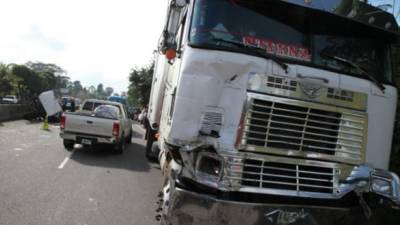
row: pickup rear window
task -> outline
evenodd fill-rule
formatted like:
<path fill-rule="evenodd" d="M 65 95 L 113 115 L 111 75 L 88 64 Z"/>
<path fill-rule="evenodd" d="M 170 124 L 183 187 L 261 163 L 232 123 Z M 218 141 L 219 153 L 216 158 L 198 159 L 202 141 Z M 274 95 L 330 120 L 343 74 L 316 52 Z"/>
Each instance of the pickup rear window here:
<path fill-rule="evenodd" d="M 111 119 L 117 119 L 118 117 L 118 107 L 109 105 L 101 105 L 97 107 L 96 107 L 94 111 L 95 116 L 98 117 L 106 118 Z"/>
<path fill-rule="evenodd" d="M 91 111 L 93 110 L 93 102 L 85 102 L 84 106 L 83 104 L 82 110 Z"/>
<path fill-rule="evenodd" d="M 99 106 L 103 105 L 107 105 L 114 106 L 114 107 L 118 108 L 119 112 L 119 114 L 122 114 L 121 109 L 119 106 L 111 104 L 106 104 L 99 102 L 94 102 L 88 101 L 86 102 L 85 102 L 82 108 L 82 110 L 89 111 L 93 111 Z"/>

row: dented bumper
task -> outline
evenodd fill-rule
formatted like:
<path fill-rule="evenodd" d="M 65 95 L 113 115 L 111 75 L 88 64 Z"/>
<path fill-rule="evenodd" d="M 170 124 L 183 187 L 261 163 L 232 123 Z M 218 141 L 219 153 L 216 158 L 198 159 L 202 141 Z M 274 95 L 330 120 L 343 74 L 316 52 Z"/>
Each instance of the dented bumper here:
<path fill-rule="evenodd" d="M 206 194 L 202 194 L 179 188 L 176 188 L 174 194 L 171 198 L 169 203 L 170 209 L 169 221 L 171 225 L 220 225 L 224 224 L 235 225 L 270 225 L 302 224 L 306 225 L 323 224 L 334 224 L 333 221 L 341 222 L 349 215 L 351 210 L 347 208 L 339 208 L 317 207 L 296 205 L 262 204 L 221 200 Z"/>
<path fill-rule="evenodd" d="M 289 205 L 282 202 L 282 204 L 252 203 L 238 201 L 222 200 L 208 194 L 195 192 L 181 188 L 175 188 L 174 193 L 171 197 L 169 203 L 169 209 L 168 224 L 171 225 L 267 225 L 350 225 L 358 224 L 369 225 L 397 225 L 400 217 L 400 209 L 381 204 L 374 207 L 372 216 L 368 219 L 364 216 L 361 206 L 354 206 L 349 208 L 343 207 L 328 207 L 304 205 Z"/>

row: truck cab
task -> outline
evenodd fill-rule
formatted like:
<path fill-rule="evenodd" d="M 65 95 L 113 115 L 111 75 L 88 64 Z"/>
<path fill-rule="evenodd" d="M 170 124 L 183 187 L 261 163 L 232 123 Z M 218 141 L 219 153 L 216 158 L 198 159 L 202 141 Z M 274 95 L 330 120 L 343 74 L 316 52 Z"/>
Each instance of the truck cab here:
<path fill-rule="evenodd" d="M 361 211 L 363 224 L 369 224 L 379 201 L 394 209 L 400 202 L 400 182 L 398 176 L 388 170 L 397 100 L 397 90 L 394 84 L 391 63 L 391 47 L 398 39 L 397 23 L 392 15 L 360 1 L 301 1 L 211 0 L 181 1 L 171 1 L 157 56 L 149 106 L 150 137 L 148 147 L 155 142 L 161 150 L 159 156 L 164 178 L 161 224 L 222 224 L 310 224 L 313 220 L 322 225 L 337 220 L 352 221 L 348 211 L 356 209 Z"/>

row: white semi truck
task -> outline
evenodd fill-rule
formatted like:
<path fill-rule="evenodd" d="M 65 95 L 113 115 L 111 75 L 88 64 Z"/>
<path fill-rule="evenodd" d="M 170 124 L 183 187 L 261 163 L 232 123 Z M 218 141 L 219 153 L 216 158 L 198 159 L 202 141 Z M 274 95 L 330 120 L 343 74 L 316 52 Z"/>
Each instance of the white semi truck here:
<path fill-rule="evenodd" d="M 244 224 L 251 225 L 280 224 L 390 224 L 389 219 L 378 211 L 393 212 L 400 203 L 400 182 L 397 175 L 388 171 L 397 99 L 397 90 L 394 84 L 391 63 L 391 47 L 398 39 L 398 25 L 392 15 L 361 1 L 353 0 L 172 0 L 169 5 L 165 28 L 160 39 L 149 106 L 149 124 L 147 150 L 160 148 L 159 158 L 164 176 L 158 219 L 162 225 Z"/>

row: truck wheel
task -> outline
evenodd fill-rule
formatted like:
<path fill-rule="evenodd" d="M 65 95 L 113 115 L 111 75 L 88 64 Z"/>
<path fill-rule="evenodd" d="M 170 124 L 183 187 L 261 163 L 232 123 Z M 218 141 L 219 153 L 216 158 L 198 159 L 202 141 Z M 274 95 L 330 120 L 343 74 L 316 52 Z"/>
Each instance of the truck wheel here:
<path fill-rule="evenodd" d="M 66 150 L 70 151 L 73 150 L 74 144 L 75 144 L 74 141 L 69 140 L 65 140 L 64 138 L 63 143 L 63 144 Z"/>
<path fill-rule="evenodd" d="M 128 144 L 132 143 L 132 130 L 131 130 L 127 138 L 126 139 L 126 143 Z"/>
<path fill-rule="evenodd" d="M 152 146 L 150 150 L 148 151 L 146 148 L 146 158 L 150 161 L 158 162 L 158 160 L 160 149 L 158 143 L 159 142 L 154 141 L 152 144 Z"/>
<path fill-rule="evenodd" d="M 151 155 L 152 146 L 154 142 L 155 141 L 148 140 L 146 144 L 146 158 L 149 160 L 151 160 L 152 156 Z"/>
<path fill-rule="evenodd" d="M 122 154 L 124 151 L 126 146 L 126 142 L 125 140 L 121 140 L 120 142 L 115 145 L 114 149 L 116 154 Z"/>
<path fill-rule="evenodd" d="M 166 170 L 165 168 L 166 173 L 164 174 L 163 183 L 162 189 L 158 196 L 159 198 L 158 205 L 159 203 L 159 213 L 160 214 L 156 215 L 156 219 L 159 221 L 159 225 L 170 225 L 170 224 L 168 216 L 169 206 L 169 202 L 173 193 L 175 186 L 174 181 L 172 181 L 169 177 L 169 171 L 168 164 Z"/>
<path fill-rule="evenodd" d="M 146 158 L 150 160 L 152 159 L 152 157 L 151 153 L 152 153 L 153 144 L 156 140 L 155 135 L 156 133 L 157 132 L 151 129 L 148 129 L 147 135 L 146 150 Z"/>

